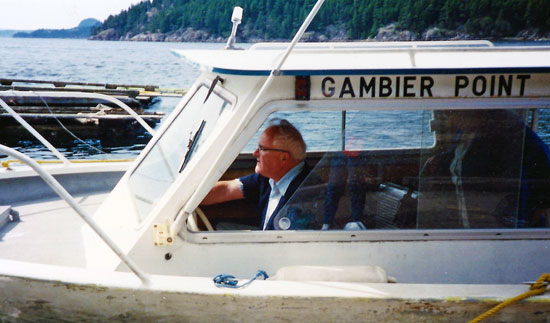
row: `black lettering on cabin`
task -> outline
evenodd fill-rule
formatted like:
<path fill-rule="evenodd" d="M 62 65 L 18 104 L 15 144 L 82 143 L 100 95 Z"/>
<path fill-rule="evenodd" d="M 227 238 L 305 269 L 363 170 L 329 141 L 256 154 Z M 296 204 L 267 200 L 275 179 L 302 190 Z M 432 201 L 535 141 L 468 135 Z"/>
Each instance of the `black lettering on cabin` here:
<path fill-rule="evenodd" d="M 507 91 L 506 92 L 506 95 L 509 96 L 512 94 L 512 75 L 508 75 L 508 81 L 507 83 L 504 75 L 500 75 L 499 78 L 498 96 L 502 96 L 503 90 Z"/>
<path fill-rule="evenodd" d="M 398 77 L 400 76 L 396 77 L 395 93 L 395 97 L 399 97 L 400 93 L 400 77 Z"/>
<path fill-rule="evenodd" d="M 414 88 L 414 84 L 411 84 L 410 81 L 414 81 L 416 80 L 416 76 L 406 76 L 404 77 L 403 92 L 403 96 L 406 97 L 414 97 L 416 93 L 412 92 L 412 93 L 407 90 Z"/>
<path fill-rule="evenodd" d="M 455 96 L 459 96 L 459 93 L 460 89 L 463 89 L 467 87 L 469 83 L 469 81 L 467 77 L 465 76 L 456 76 L 455 81 Z"/>
<path fill-rule="evenodd" d="M 493 75 L 491 76 L 490 87 L 490 96 L 494 96 L 495 84 L 495 75 Z"/>
<path fill-rule="evenodd" d="M 420 90 L 420 96 L 423 97 L 424 97 L 424 93 L 427 92 L 431 98 L 432 97 L 433 97 L 432 91 L 431 90 L 434 84 L 434 81 L 432 77 L 428 76 L 422 76 L 420 81 L 421 85 Z"/>
<path fill-rule="evenodd" d="M 521 80 L 520 81 L 520 88 L 519 95 L 522 96 L 524 95 L 525 85 L 525 81 L 531 77 L 530 75 L 517 75 L 517 79 Z"/>
<path fill-rule="evenodd" d="M 392 89 L 391 87 L 392 83 L 391 78 L 387 77 L 380 77 L 379 97 L 389 97 L 392 93 Z"/>
<path fill-rule="evenodd" d="M 349 94 L 353 99 L 355 96 L 355 94 L 350 80 L 349 77 L 345 77 L 343 82 L 341 91 L 339 97 L 342 98 L 345 94 Z"/>
<path fill-rule="evenodd" d="M 486 81 L 485 77 L 480 75 L 481 76 L 476 76 L 473 81 L 472 91 L 474 95 L 479 96 L 483 95 L 485 93 L 487 85 L 487 81 Z M 480 85 L 482 86 L 477 86 Z"/>
<path fill-rule="evenodd" d="M 331 86 L 327 87 L 327 82 L 330 82 L 330 85 L 334 85 L 335 83 L 334 79 L 331 77 L 325 77 L 322 81 L 322 92 L 325 97 L 331 97 L 335 94 L 335 90 L 334 86 Z"/>
<path fill-rule="evenodd" d="M 375 98 L 375 92 L 376 78 L 371 78 L 367 85 L 364 77 L 360 77 L 360 92 L 359 97 L 366 97 L 369 92 L 371 92 L 371 97 Z"/>

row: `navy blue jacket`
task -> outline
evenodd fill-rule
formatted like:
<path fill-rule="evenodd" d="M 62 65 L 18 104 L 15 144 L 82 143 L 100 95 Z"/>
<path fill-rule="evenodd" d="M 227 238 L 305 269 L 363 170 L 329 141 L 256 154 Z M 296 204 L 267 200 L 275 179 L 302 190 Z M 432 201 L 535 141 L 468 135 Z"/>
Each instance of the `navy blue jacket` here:
<path fill-rule="evenodd" d="M 263 176 L 256 173 L 239 178 L 243 185 L 243 191 L 244 197 L 255 205 L 260 219 L 261 219 L 260 228 L 263 228 L 271 191 L 271 187 L 269 184 L 269 178 Z M 274 212 L 275 215 L 283 207 L 310 172 L 310 168 L 305 163 L 302 171 L 293 179 L 284 195 L 281 198 Z M 266 225 L 266 230 L 274 230 L 274 226 L 273 223 L 275 216 L 271 217 L 267 226 Z"/>

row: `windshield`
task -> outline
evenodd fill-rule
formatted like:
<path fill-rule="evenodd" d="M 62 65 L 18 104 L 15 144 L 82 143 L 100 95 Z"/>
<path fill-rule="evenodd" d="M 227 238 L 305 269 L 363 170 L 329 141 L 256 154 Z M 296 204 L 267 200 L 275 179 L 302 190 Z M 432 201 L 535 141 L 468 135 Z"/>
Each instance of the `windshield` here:
<path fill-rule="evenodd" d="M 200 148 L 201 144 L 207 139 L 217 123 L 219 118 L 230 105 L 230 102 L 212 91 L 207 100 L 208 88 L 201 85 L 184 108 L 173 121 L 165 132 L 131 175 L 129 181 L 130 186 L 141 220 L 145 219 L 156 202 L 166 191 L 175 180 L 179 173 L 183 171 L 186 166 Z"/>

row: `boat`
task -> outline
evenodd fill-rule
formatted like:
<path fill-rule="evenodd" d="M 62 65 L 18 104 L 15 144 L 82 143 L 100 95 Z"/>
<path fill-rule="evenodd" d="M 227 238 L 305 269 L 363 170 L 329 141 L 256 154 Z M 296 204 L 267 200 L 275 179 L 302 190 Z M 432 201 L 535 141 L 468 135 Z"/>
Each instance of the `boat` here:
<path fill-rule="evenodd" d="M 532 157 L 543 169 L 550 121 L 550 47 L 496 47 L 485 41 L 446 42 L 346 43 L 297 43 L 322 1 L 318 2 L 291 43 L 257 44 L 243 51 L 230 39 L 227 51 L 178 50 L 174 53 L 201 67 L 203 72 L 120 179 L 104 174 L 91 174 L 73 187 L 74 199 L 42 166 L 2 145 L 0 152 L 24 161 L 30 166 L 0 171 L 0 186 L 4 195 L 0 239 L 0 318 L 9 321 L 31 320 L 200 321 L 439 321 L 461 322 L 474 319 L 507 299 L 518 301 L 493 314 L 490 320 L 544 322 L 550 317 L 550 294 L 544 294 L 550 257 L 550 219 L 546 213 L 547 179 L 544 170 L 530 172 L 527 167 Z M 199 204 L 219 179 L 232 179 L 254 172 L 257 136 L 273 118 L 284 118 L 295 124 L 308 144 L 306 162 L 313 169 L 274 220 L 278 230 L 242 229 L 220 230 L 220 223 L 254 224 L 258 217 L 244 199 L 206 207 Z M 359 219 L 351 219 L 355 189 L 345 188 L 335 215 L 328 220 L 325 205 L 333 177 L 344 179 L 343 186 L 349 186 L 352 170 L 331 177 L 338 159 L 360 176 L 364 200 Z M 478 159 L 499 157 L 490 166 L 474 165 L 471 176 L 466 176 L 467 150 L 478 144 L 473 137 L 479 131 L 496 142 L 479 149 Z M 461 148 L 461 173 L 445 178 L 427 166 Z M 29 168 L 36 170 L 61 197 L 26 196 L 38 181 Z M 68 172 L 59 164 L 52 174 L 71 185 L 83 170 Z M 85 191 L 80 186 L 91 179 L 117 182 Z M 470 115 L 483 116 L 476 121 L 462 122 Z M 456 141 L 458 132 L 470 141 Z M 527 300 L 518 299 L 533 288 Z M 238 14 L 232 18 L 235 25 L 241 21 Z M 453 122 L 452 115 L 463 118 Z"/>

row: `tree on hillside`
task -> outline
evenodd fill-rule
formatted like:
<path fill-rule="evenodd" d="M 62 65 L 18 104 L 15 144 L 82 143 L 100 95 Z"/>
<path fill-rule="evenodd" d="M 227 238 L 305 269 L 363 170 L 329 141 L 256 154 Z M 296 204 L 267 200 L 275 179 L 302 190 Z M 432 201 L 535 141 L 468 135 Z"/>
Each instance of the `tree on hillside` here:
<path fill-rule="evenodd" d="M 373 36 L 379 28 L 395 22 L 398 28 L 411 31 L 419 34 L 432 27 L 450 30 L 462 30 L 475 36 L 514 36 L 519 32 L 526 29 L 536 29 L 543 33 L 550 32 L 550 0 L 363 0 L 327 0 L 308 30 L 316 31 L 322 34 L 331 28 L 343 28 L 350 39 L 362 39 Z M 169 33 L 190 28 L 204 31 L 215 37 L 227 37 L 231 30 L 230 18 L 233 6 L 242 6 L 245 14 L 239 35 L 246 38 L 260 37 L 265 38 L 291 39 L 314 4 L 315 0 L 154 0 L 139 3 L 115 16 L 108 17 L 101 27 L 94 30 L 93 34 L 111 28 L 120 36 L 130 33 L 151 32 Z"/>

